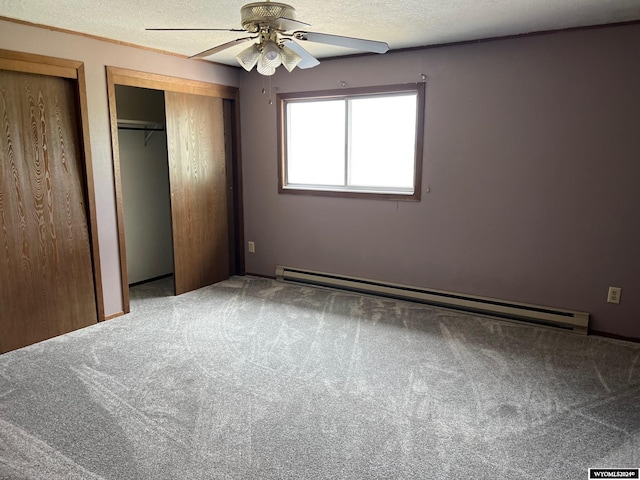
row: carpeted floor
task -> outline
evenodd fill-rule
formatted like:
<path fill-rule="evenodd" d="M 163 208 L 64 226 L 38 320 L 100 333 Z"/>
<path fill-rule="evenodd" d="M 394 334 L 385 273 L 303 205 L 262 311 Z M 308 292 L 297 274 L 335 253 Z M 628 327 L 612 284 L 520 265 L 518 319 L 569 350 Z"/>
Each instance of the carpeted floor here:
<path fill-rule="evenodd" d="M 0 478 L 5 479 L 469 479 L 584 479 L 589 467 L 640 467 L 640 345 L 476 317 L 410 303 L 282 283 L 253 277 L 235 277 L 225 282 L 172 298 L 170 279 L 132 288 L 132 314 L 0 356 Z"/>

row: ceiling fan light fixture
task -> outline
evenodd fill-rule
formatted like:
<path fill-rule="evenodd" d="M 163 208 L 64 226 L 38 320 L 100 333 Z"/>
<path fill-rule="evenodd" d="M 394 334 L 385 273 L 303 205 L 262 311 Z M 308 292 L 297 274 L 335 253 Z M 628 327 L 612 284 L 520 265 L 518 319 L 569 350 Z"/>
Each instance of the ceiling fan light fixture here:
<path fill-rule="evenodd" d="M 291 49 L 285 46 L 282 46 L 281 51 L 282 64 L 290 73 L 302 60 L 301 56 Z"/>
<path fill-rule="evenodd" d="M 251 71 L 258 61 L 261 55 L 260 51 L 256 44 L 253 44 L 252 46 L 244 50 L 237 55 L 236 58 L 242 67 L 247 71 Z"/>
<path fill-rule="evenodd" d="M 204 58 L 226 50 L 241 43 L 257 41 L 252 46 L 236 55 L 236 59 L 243 68 L 249 72 L 256 66 L 259 73 L 263 75 L 273 75 L 278 67 L 283 64 L 290 73 L 294 68 L 306 69 L 314 67 L 319 64 L 318 60 L 298 43 L 308 41 L 328 45 L 348 48 L 365 52 L 384 53 L 389 50 L 389 45 L 384 42 L 344 36 L 312 32 L 305 30 L 311 25 L 296 19 L 296 11 L 292 6 L 275 1 L 263 0 L 244 5 L 241 9 L 241 19 L 242 29 L 200 28 L 152 28 L 146 30 L 168 30 L 172 31 L 195 30 L 228 31 L 232 32 L 243 31 L 251 34 L 205 50 L 188 58 Z"/>
<path fill-rule="evenodd" d="M 272 66 L 265 62 L 265 58 L 264 55 L 260 55 L 260 56 L 257 63 L 257 71 L 262 75 L 266 76 L 270 76 L 274 74 L 276 70 L 276 67 Z"/>
<path fill-rule="evenodd" d="M 282 61 L 280 49 L 276 43 L 272 41 L 268 41 L 263 44 L 262 49 L 262 53 L 260 58 L 264 65 L 271 67 L 276 68 L 281 65 Z"/>

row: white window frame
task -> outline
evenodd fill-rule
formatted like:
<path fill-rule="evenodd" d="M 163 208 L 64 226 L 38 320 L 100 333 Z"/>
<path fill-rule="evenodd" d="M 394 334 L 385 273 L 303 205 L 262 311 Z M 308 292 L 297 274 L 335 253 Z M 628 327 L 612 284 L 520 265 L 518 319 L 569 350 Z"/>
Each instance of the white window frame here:
<path fill-rule="evenodd" d="M 277 95 L 278 135 L 278 172 L 279 182 L 278 193 L 345 197 L 416 201 L 420 199 L 423 147 L 424 127 L 424 109 L 425 87 L 424 83 L 407 84 L 360 88 L 356 88 L 311 92 L 283 93 Z M 416 125 L 413 185 L 411 189 L 380 187 L 368 187 L 350 186 L 346 184 L 347 172 L 349 168 L 348 145 L 345 145 L 345 156 L 344 160 L 345 176 L 345 185 L 338 186 L 322 185 L 307 185 L 289 184 L 287 177 L 287 150 L 288 130 L 287 105 L 294 102 L 301 102 L 331 100 L 346 100 L 358 98 L 389 97 L 408 93 L 416 94 Z"/>

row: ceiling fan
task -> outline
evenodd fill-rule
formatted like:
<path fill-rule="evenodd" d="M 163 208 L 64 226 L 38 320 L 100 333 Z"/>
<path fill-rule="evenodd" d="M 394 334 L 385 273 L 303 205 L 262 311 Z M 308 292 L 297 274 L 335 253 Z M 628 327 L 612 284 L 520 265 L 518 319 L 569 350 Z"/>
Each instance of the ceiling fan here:
<path fill-rule="evenodd" d="M 388 44 L 384 42 L 320 33 L 310 32 L 305 29 L 311 25 L 296 19 L 296 11 L 291 5 L 267 1 L 246 4 L 241 9 L 241 29 L 203 28 L 146 28 L 150 31 L 216 31 L 247 32 L 253 35 L 236 39 L 208 49 L 189 58 L 207 57 L 242 43 L 258 39 L 252 46 L 239 53 L 236 57 L 241 66 L 250 72 L 255 65 L 260 74 L 269 76 L 274 74 L 278 66 L 283 65 L 290 73 L 296 66 L 302 69 L 311 68 L 319 64 L 319 61 L 298 43 L 306 41 L 350 48 L 367 52 L 384 53 L 389 50 Z"/>

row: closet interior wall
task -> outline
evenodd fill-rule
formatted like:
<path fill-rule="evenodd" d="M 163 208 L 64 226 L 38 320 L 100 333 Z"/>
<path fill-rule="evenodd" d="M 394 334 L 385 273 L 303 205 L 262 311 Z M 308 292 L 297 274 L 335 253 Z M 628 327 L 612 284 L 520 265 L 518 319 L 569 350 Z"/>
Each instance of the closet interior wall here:
<path fill-rule="evenodd" d="M 172 237 L 169 174 L 164 97 L 164 91 L 119 85 L 115 85 L 118 122 L 118 132 L 128 275 L 129 285 L 172 274 L 174 270 Z"/>

